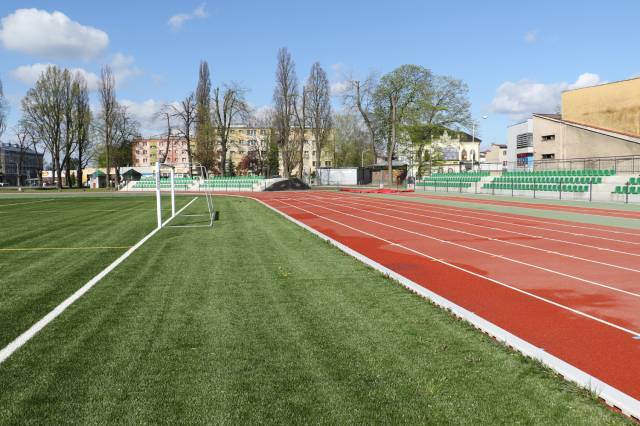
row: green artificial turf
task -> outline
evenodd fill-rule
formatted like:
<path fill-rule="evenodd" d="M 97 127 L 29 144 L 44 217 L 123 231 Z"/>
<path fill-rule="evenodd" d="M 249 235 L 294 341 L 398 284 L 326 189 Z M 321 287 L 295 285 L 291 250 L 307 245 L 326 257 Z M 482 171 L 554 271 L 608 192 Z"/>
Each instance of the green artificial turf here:
<path fill-rule="evenodd" d="M 0 319 L 0 347 L 3 347 L 70 295 L 153 229 L 156 223 L 155 197 L 103 196 L 101 197 L 64 197 L 58 198 L 0 197 Z M 169 197 L 163 197 L 164 215 L 168 217 Z M 176 203 L 178 207 L 184 205 L 189 198 L 179 197 Z"/>
<path fill-rule="evenodd" d="M 185 424 L 302 424 L 364 424 L 623 424 L 629 421 L 606 408 L 587 392 L 567 383 L 542 366 L 511 351 L 446 312 L 434 306 L 252 200 L 215 197 L 219 218 L 213 228 L 164 228 L 75 304 L 0 367 L 0 424 Z M 185 214 L 202 214 L 205 202 L 201 199 L 185 210 Z M 198 217 L 182 217 L 183 224 Z"/>

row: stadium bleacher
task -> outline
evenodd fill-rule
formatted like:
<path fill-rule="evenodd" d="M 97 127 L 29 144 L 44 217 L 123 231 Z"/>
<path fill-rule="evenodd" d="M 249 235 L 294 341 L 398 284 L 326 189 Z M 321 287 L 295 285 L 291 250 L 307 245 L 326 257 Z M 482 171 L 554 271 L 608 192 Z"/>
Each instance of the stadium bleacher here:
<path fill-rule="evenodd" d="M 465 188 L 470 188 L 473 184 L 482 180 L 482 178 L 490 176 L 490 172 L 486 171 L 479 172 L 446 173 L 435 173 L 416 182 L 416 186 L 431 187 Z"/>
<path fill-rule="evenodd" d="M 590 186 L 602 184 L 604 177 L 615 176 L 615 170 L 583 169 L 585 170 L 554 170 L 532 171 L 521 171 L 503 172 L 502 176 L 498 176 L 491 181 L 483 185 L 484 189 L 537 191 L 586 193 L 590 191 Z"/>
<path fill-rule="evenodd" d="M 614 194 L 625 194 L 640 195 L 640 176 L 636 177 L 630 177 L 628 181 L 623 185 L 619 185 L 615 187 L 614 191 L 611 192 Z"/>

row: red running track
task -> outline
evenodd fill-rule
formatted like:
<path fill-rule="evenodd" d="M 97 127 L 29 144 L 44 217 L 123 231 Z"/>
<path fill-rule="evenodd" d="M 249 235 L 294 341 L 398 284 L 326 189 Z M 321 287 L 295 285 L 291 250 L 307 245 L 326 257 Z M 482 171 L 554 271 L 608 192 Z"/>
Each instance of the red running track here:
<path fill-rule="evenodd" d="M 542 226 L 540 219 L 517 215 L 500 214 L 491 218 L 501 223 L 491 222 L 478 214 L 488 212 L 347 194 L 309 191 L 250 195 L 447 299 L 627 394 L 636 399 L 640 398 L 640 234 L 631 229 L 588 225 L 575 222 L 543 220 L 549 226 Z M 550 228 L 559 227 L 565 234 L 553 233 Z"/>
<path fill-rule="evenodd" d="M 640 219 L 640 211 L 625 211 L 610 209 L 587 207 L 534 203 L 519 201 L 512 201 L 488 199 L 458 196 L 452 195 L 430 195 L 417 193 L 410 194 L 396 194 L 405 197 L 414 197 L 452 201 L 470 203 L 498 205 L 534 209 L 549 210 L 593 215 L 617 217 L 636 219 Z"/>

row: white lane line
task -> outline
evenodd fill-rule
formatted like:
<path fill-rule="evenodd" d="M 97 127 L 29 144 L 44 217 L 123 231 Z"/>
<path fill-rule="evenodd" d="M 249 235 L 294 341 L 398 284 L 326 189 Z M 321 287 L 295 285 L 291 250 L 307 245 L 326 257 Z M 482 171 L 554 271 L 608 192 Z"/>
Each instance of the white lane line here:
<path fill-rule="evenodd" d="M 419 236 L 472 251 L 495 257 L 496 253 L 478 249 L 448 240 L 444 240 L 427 234 L 410 230 L 359 216 L 311 203 L 301 201 L 302 203 L 327 210 L 335 212 L 339 214 L 356 218 L 356 219 L 365 221 Z M 511 258 L 506 256 L 502 256 L 503 260 L 511 262 L 558 275 L 594 286 L 640 298 L 640 294 L 621 289 L 558 271 Z M 381 215 L 385 216 L 392 217 L 387 215 Z"/>
<path fill-rule="evenodd" d="M 423 195 L 415 191 L 410 197 L 414 197 L 428 199 L 437 199 L 451 201 L 444 198 L 437 198 L 439 197 L 456 197 L 462 202 L 477 204 L 490 204 L 508 207 L 543 210 L 550 211 L 566 212 L 571 213 L 595 216 L 602 216 L 609 217 L 607 214 L 590 212 L 584 208 L 585 210 L 575 206 L 555 206 L 551 204 L 539 204 L 505 200 L 495 200 L 499 202 L 506 203 L 513 202 L 523 204 L 527 204 L 527 206 L 521 205 L 503 204 L 483 203 L 479 203 L 474 200 L 494 201 L 493 200 L 484 198 L 469 198 L 459 197 L 454 194 L 450 195 L 438 194 L 433 194 L 436 198 L 431 198 L 427 195 Z M 621 210 L 616 210 L 617 218 L 618 217 L 632 219 L 640 219 L 637 215 L 632 212 Z M 593 210 L 615 210 L 612 208 L 608 209 L 604 208 L 592 207 Z M 535 207 L 537 206 L 547 206 L 553 208 Z"/>
<path fill-rule="evenodd" d="M 25 205 L 38 203 L 54 201 L 54 199 L 47 199 L 45 200 L 40 200 L 28 202 L 13 203 L 7 204 L 0 204 L 0 208 L 4 207 L 21 205 Z"/>
<path fill-rule="evenodd" d="M 478 207 L 454 207 L 437 203 L 401 200 L 396 198 L 382 197 L 384 198 L 348 193 L 349 196 L 367 199 L 390 200 L 399 203 L 409 204 L 414 206 L 418 203 L 434 208 L 443 213 L 451 213 L 457 215 L 460 209 L 473 210 L 472 214 L 476 215 L 501 218 L 501 221 L 493 221 L 491 222 L 506 223 L 512 225 L 537 229 L 543 229 L 554 232 L 572 235 L 576 235 L 625 243 L 639 245 L 639 242 L 630 241 L 591 235 L 558 230 L 557 228 L 545 228 L 543 227 L 510 222 L 509 220 L 524 221 L 549 225 L 581 229 L 600 232 L 627 235 L 633 236 L 637 238 L 640 237 L 639 233 L 620 231 L 613 229 L 609 229 L 595 228 L 583 225 L 575 225 L 564 223 L 567 220 L 559 219 L 539 220 L 525 214 L 498 214 L 494 213 L 480 212 Z M 409 197 L 416 199 L 429 199 L 422 197 Z M 490 220 L 476 217 L 474 219 Z M 549 220 L 555 221 L 553 224 Z M 334 198 L 341 198 L 337 196 Z"/>
<path fill-rule="evenodd" d="M 626 415 L 640 418 L 640 401 L 555 356 L 475 314 L 403 276 L 298 220 L 278 209 L 257 198 L 252 198 L 264 206 L 322 239 L 331 243 L 339 249 L 391 278 L 396 280 L 404 286 L 456 315 L 494 337 L 499 341 L 519 351 L 525 355 L 535 359 L 559 373 L 567 380 L 572 381 L 602 397 L 609 405 L 617 407 Z M 310 213 L 316 216 L 336 223 L 382 241 L 387 242 L 386 240 L 332 220 L 324 218 L 314 213 Z M 427 255 L 418 252 L 419 255 L 474 275 L 476 274 Z M 484 279 L 492 280 L 485 277 L 479 276 Z M 564 309 L 572 309 L 560 306 Z"/>
<path fill-rule="evenodd" d="M 497 280 L 474 272 L 455 265 L 443 260 L 438 259 L 423 252 L 410 248 L 403 244 L 388 240 L 384 238 L 336 220 L 331 219 L 324 215 L 287 203 L 281 203 L 305 212 L 324 220 L 332 222 L 353 230 L 360 233 L 382 241 L 390 245 L 394 245 L 410 252 L 443 264 L 453 268 L 494 283 L 512 290 L 574 313 L 635 336 L 639 335 L 640 333 L 589 314 L 543 297 Z"/>
<path fill-rule="evenodd" d="M 103 278 L 119 265 L 162 228 L 155 228 L 153 230 L 109 265 L 56 307 L 5 347 L 0 352 L 0 364 L 7 360 L 12 354 L 25 344 L 44 328 L 93 287 Z M 174 218 L 188 207 L 192 203 L 198 198 L 196 197 L 176 212 L 176 215 L 166 220 L 163 224 L 163 226 L 170 222 Z"/>
<path fill-rule="evenodd" d="M 632 253 L 610 249 L 579 243 L 530 234 L 513 231 L 502 228 L 498 228 L 448 219 L 438 216 L 426 214 L 423 212 L 419 214 L 397 208 L 389 208 L 389 204 L 385 204 L 375 203 L 351 202 L 332 203 L 332 204 L 351 208 L 350 205 L 355 205 L 370 208 L 395 212 L 399 212 L 410 215 L 425 218 L 429 218 L 463 225 L 469 227 L 485 228 L 494 231 L 504 232 L 529 237 L 540 240 L 546 240 L 581 246 L 600 251 L 604 250 L 636 257 L 640 257 L 640 253 Z M 483 237 L 508 244 L 513 244 L 533 249 L 586 261 L 640 273 L 640 270 L 590 259 L 583 258 L 563 253 L 540 248 L 520 243 L 488 237 Z M 326 198 L 313 198 L 317 201 L 321 201 L 326 202 Z M 428 226 L 432 226 L 426 222 L 418 221 L 414 223 L 419 223 Z M 451 228 L 445 228 L 457 232 L 464 232 Z M 400 220 L 404 220 L 402 217 L 396 217 Z M 413 210 L 419 211 L 421 210 L 407 208 Z M 401 206 L 406 209 L 407 207 Z"/>

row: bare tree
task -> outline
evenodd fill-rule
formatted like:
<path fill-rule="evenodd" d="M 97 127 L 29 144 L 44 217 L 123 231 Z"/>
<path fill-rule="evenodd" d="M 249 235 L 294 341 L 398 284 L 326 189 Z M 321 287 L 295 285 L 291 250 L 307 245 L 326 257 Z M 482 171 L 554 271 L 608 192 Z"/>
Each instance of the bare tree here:
<path fill-rule="evenodd" d="M 25 160 L 26 154 L 33 142 L 32 135 L 28 128 L 26 128 L 22 123 L 17 125 L 14 129 L 14 133 L 16 141 L 17 141 L 18 155 L 16 163 L 17 170 L 17 184 L 18 188 L 22 188 L 22 183 L 23 167 Z"/>
<path fill-rule="evenodd" d="M 306 89 L 308 99 L 307 104 L 309 121 L 314 137 L 316 153 L 315 157 L 316 167 L 320 167 L 321 163 L 321 153 L 327 147 L 331 131 L 332 123 L 331 98 L 328 78 L 325 72 L 317 61 L 312 66 L 306 87 Z"/>
<path fill-rule="evenodd" d="M 39 78 L 34 87 L 29 90 L 22 101 L 23 119 L 24 124 L 34 136 L 42 142 L 51 155 L 53 166 L 58 188 L 62 189 L 60 152 L 62 140 L 63 127 L 65 123 L 65 82 L 63 70 L 55 66 L 48 66 Z"/>
<path fill-rule="evenodd" d="M 165 149 L 163 153 L 159 147 L 158 152 L 159 155 L 158 160 L 161 163 L 165 163 L 171 146 L 173 142 L 172 135 L 172 127 L 171 122 L 172 114 L 172 110 L 170 105 L 165 105 L 161 110 L 157 112 L 156 117 L 166 122 L 166 132 Z"/>
<path fill-rule="evenodd" d="M 356 110 L 361 116 L 367 129 L 369 136 L 370 148 L 373 154 L 373 160 L 377 160 L 378 154 L 377 143 L 378 127 L 373 114 L 373 97 L 378 83 L 376 74 L 372 73 L 363 81 L 350 79 L 351 87 L 343 96 L 343 101 L 345 105 L 351 109 Z"/>
<path fill-rule="evenodd" d="M 217 138 L 220 145 L 220 169 L 223 176 L 227 174 L 226 167 L 226 159 L 229 142 L 230 133 L 232 124 L 239 122 L 245 122 L 249 115 L 249 107 L 245 99 L 246 89 L 241 88 L 237 83 L 231 83 L 224 86 L 222 90 L 219 88 L 214 89 L 214 104 L 213 108 L 214 112 L 213 122 L 215 127 Z M 231 173 L 234 171 L 230 170 L 227 172 Z"/>
<path fill-rule="evenodd" d="M 296 118 L 297 128 L 296 137 L 298 145 L 298 158 L 297 160 L 299 165 L 298 170 L 298 177 L 302 179 L 304 171 L 304 149 L 306 142 L 306 132 L 308 119 L 307 114 L 307 100 L 308 96 L 307 91 L 307 87 L 303 86 L 301 95 L 299 100 L 294 100 L 294 113 Z"/>
<path fill-rule="evenodd" d="M 76 187 L 82 188 L 83 170 L 88 164 L 91 159 L 91 147 L 92 141 L 91 136 L 91 131 L 92 115 L 90 107 L 89 95 L 86 81 L 80 74 L 76 74 L 74 82 L 75 86 L 73 111 L 75 126 L 76 159 Z"/>
<path fill-rule="evenodd" d="M 63 152 L 62 163 L 65 171 L 66 183 L 67 187 L 72 188 L 71 173 L 71 157 L 75 149 L 76 139 L 75 121 L 74 106 L 79 89 L 78 82 L 71 78 L 71 74 L 66 68 L 63 72 L 65 105 L 64 110 L 65 119 L 64 128 L 64 143 L 62 147 Z"/>
<path fill-rule="evenodd" d="M 268 162 L 269 150 L 273 141 L 272 140 L 273 133 L 272 129 L 274 112 L 272 108 L 268 108 L 267 110 L 261 112 L 260 115 L 253 115 L 249 120 L 250 125 L 258 129 L 255 140 L 255 144 L 249 148 L 255 152 L 255 156 L 257 159 L 259 172 L 264 176 L 268 175 L 270 171 Z"/>
<path fill-rule="evenodd" d="M 185 139 L 187 155 L 189 176 L 192 176 L 192 165 L 193 157 L 191 143 L 194 129 L 197 118 L 197 107 L 194 93 L 192 91 L 188 96 L 183 99 L 177 106 L 172 104 L 169 106 L 171 110 L 170 114 L 171 118 L 179 122 L 177 132 Z"/>
<path fill-rule="evenodd" d="M 213 130 L 211 116 L 211 84 L 208 64 L 205 60 L 200 63 L 198 85 L 196 91 L 196 152 L 195 158 L 200 163 L 208 170 L 213 170 L 216 166 L 216 143 Z"/>
<path fill-rule="evenodd" d="M 105 146 L 107 177 L 107 186 L 111 188 L 111 172 L 113 164 L 112 153 L 114 142 L 114 134 L 118 111 L 118 104 L 116 98 L 116 87 L 115 78 L 110 65 L 105 65 L 101 71 L 101 79 L 99 85 L 99 92 L 101 107 L 101 115 L 100 117 Z M 116 185 L 120 184 L 119 183 L 116 176 Z"/>
<path fill-rule="evenodd" d="M 120 171 L 121 167 L 130 166 L 132 159 L 131 153 L 134 140 L 141 137 L 139 130 L 140 124 L 132 118 L 125 106 L 118 105 L 115 116 L 113 131 L 112 162 L 115 169 L 116 183 L 121 181 Z"/>
<path fill-rule="evenodd" d="M 298 83 L 295 68 L 295 64 L 289 52 L 286 48 L 281 48 L 278 52 L 277 60 L 276 79 L 276 85 L 273 96 L 274 104 L 274 128 L 283 165 L 283 176 L 286 178 L 290 177 L 292 171 L 295 166 L 297 150 L 296 149 L 296 142 L 291 140 L 291 130 L 297 93 L 298 93 Z"/>

